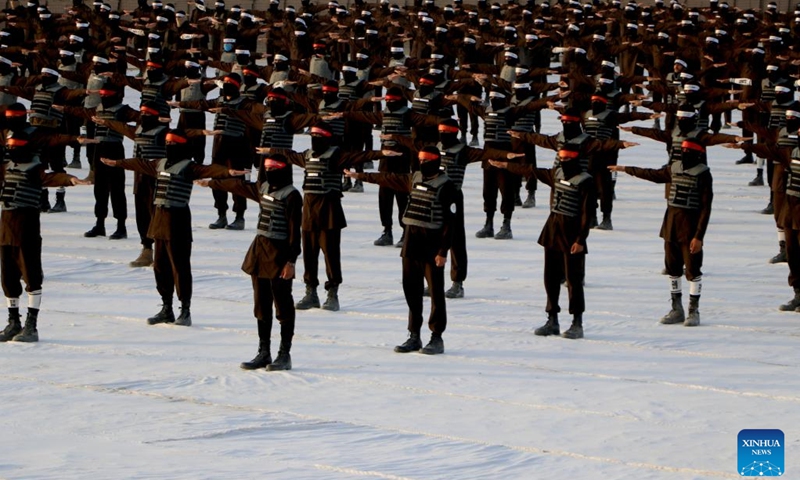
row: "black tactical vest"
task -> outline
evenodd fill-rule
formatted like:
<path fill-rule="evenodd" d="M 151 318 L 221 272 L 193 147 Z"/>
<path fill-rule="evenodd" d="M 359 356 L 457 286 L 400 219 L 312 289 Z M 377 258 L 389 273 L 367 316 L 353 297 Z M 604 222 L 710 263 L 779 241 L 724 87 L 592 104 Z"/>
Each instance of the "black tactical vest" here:
<path fill-rule="evenodd" d="M 167 159 L 163 158 L 158 163 L 158 175 L 156 179 L 156 187 L 154 205 L 167 208 L 180 208 L 188 206 L 191 195 L 193 183 L 191 179 L 186 176 L 186 171 L 193 161 L 189 159 L 183 160 L 175 164 L 168 168 L 166 166 Z"/>
<path fill-rule="evenodd" d="M 305 174 L 303 186 L 304 193 L 311 194 L 322 195 L 333 192 L 341 192 L 342 178 L 342 172 L 338 170 L 334 164 L 338 159 L 341 152 L 338 147 L 331 147 L 327 151 L 320 155 L 315 156 L 310 149 L 305 152 Z"/>
<path fill-rule="evenodd" d="M 202 85 L 201 81 L 196 83 L 191 83 L 180 91 L 180 102 L 191 101 L 196 101 L 205 100 L 206 96 L 202 89 Z M 201 112 L 201 110 L 188 108 L 184 107 L 180 107 L 179 110 L 182 113 L 196 113 Z"/>
<path fill-rule="evenodd" d="M 795 147 L 792 152 L 790 165 L 787 169 L 788 173 L 787 180 L 786 194 L 796 198 L 800 198 L 800 148 Z"/>
<path fill-rule="evenodd" d="M 34 158 L 30 163 L 17 164 L 10 161 L 6 161 L 7 166 L 4 180 L 0 194 L 0 200 L 4 210 L 11 210 L 19 208 L 39 208 L 40 200 L 42 189 L 41 182 L 37 169 L 40 165 L 38 158 Z"/>
<path fill-rule="evenodd" d="M 293 144 L 294 134 L 287 130 L 286 124 L 291 113 L 290 111 L 278 117 L 273 117 L 268 111 L 264 113 L 262 133 L 259 146 L 266 147 L 284 149 L 292 149 Z"/>
<path fill-rule="evenodd" d="M 670 166 L 671 174 L 671 180 L 668 201 L 668 205 L 672 207 L 695 210 L 701 208 L 701 196 L 698 181 L 699 175 L 708 170 L 708 166 L 701 163 L 687 170 L 684 170 L 681 162 L 675 162 Z"/>
<path fill-rule="evenodd" d="M 63 113 L 53 108 L 52 109 L 56 93 L 65 87 L 57 83 L 45 88 L 41 84 L 36 87 L 33 99 L 31 103 L 31 108 L 32 112 L 29 117 L 30 123 L 35 126 L 39 126 L 51 128 L 57 128 L 61 123 L 63 119 Z"/>
<path fill-rule="evenodd" d="M 122 117 L 124 110 L 124 105 L 122 103 L 106 108 L 101 104 L 96 108 L 96 116 L 101 119 L 109 121 L 125 121 Z M 108 142 L 119 143 L 123 142 L 123 135 L 104 125 L 97 124 L 94 138 L 101 142 Z"/>
<path fill-rule="evenodd" d="M 170 108 L 165 97 L 163 96 L 162 87 L 170 78 L 166 77 L 158 82 L 151 82 L 148 78 L 144 83 L 141 94 L 141 104 L 152 101 L 157 103 L 159 115 L 163 117 L 170 117 Z"/>
<path fill-rule="evenodd" d="M 257 235 L 263 236 L 275 240 L 287 240 L 289 237 L 289 221 L 286 210 L 286 200 L 292 192 L 297 191 L 292 184 L 288 185 L 271 193 L 268 191 L 269 186 L 265 181 L 260 188 L 260 210 L 257 228 Z"/>
<path fill-rule="evenodd" d="M 410 109 L 406 106 L 394 112 L 387 109 L 383 110 L 382 115 L 383 119 L 382 124 L 382 134 L 391 134 L 403 136 L 410 136 L 412 131 L 410 123 L 407 120 L 407 113 Z"/>
<path fill-rule="evenodd" d="M 462 152 L 465 146 L 462 142 L 448 149 L 445 149 L 440 142 L 437 146 L 441 153 L 441 168 L 453 182 L 458 190 L 462 189 L 463 181 L 465 176 L 466 164 L 462 158 Z"/>
<path fill-rule="evenodd" d="M 98 91 L 104 87 L 108 79 L 107 77 L 102 76 L 92 73 L 89 77 L 87 82 L 86 89 L 92 91 Z M 102 102 L 99 93 L 86 94 L 88 95 L 84 98 L 83 106 L 86 108 L 95 108 L 100 106 Z"/>
<path fill-rule="evenodd" d="M 430 180 L 424 180 L 420 171 L 412 173 L 412 187 L 408 204 L 403 217 L 404 224 L 430 229 L 439 229 L 443 228 L 443 207 L 439 198 L 439 194 L 442 187 L 449 179 L 446 174 L 441 174 Z"/>
<path fill-rule="evenodd" d="M 615 130 L 614 119 L 614 112 L 607 110 L 595 115 L 589 113 L 585 119 L 584 125 L 585 133 L 597 139 L 604 140 L 613 138 Z"/>
<path fill-rule="evenodd" d="M 511 107 L 505 107 L 501 110 L 495 111 L 489 106 L 486 111 L 484 130 L 484 142 L 503 143 L 510 142 L 512 137 L 507 133 L 511 126 L 508 123 L 507 114 Z"/>
<path fill-rule="evenodd" d="M 214 124 L 214 130 L 222 131 L 222 135 L 237 138 L 242 137 L 246 134 L 247 127 L 241 119 L 234 115 L 230 115 L 221 111 L 215 115 Z M 227 100 L 221 99 L 219 106 L 235 110 L 240 110 L 244 98 L 240 97 L 233 100 Z"/>
<path fill-rule="evenodd" d="M 328 105 L 325 101 L 321 101 L 318 109 L 319 115 L 323 116 L 330 115 L 334 113 L 344 111 L 345 103 L 341 98 L 334 103 Z M 327 121 L 333 131 L 334 136 L 341 139 L 345 132 L 345 118 L 336 118 Z"/>
<path fill-rule="evenodd" d="M 431 114 L 435 114 L 439 103 L 441 102 L 440 98 L 443 94 L 435 89 L 427 95 L 421 96 L 418 90 L 414 93 L 411 107 L 414 112 L 427 115 Z"/>
<path fill-rule="evenodd" d="M 539 110 L 529 112 L 518 118 L 515 123 L 511 126 L 511 130 L 527 133 L 531 133 L 534 132 L 535 126 L 541 122 L 541 115 Z M 518 102 L 515 97 L 512 97 L 511 104 L 515 107 L 522 107 L 537 99 L 530 97 Z"/>
<path fill-rule="evenodd" d="M 556 167 L 554 179 L 553 192 L 551 199 L 551 212 L 569 217 L 577 217 L 581 212 L 582 207 L 581 202 L 580 184 L 593 178 L 588 173 L 584 172 L 565 180 L 563 171 L 561 167 Z"/>
<path fill-rule="evenodd" d="M 136 133 L 134 141 L 137 153 L 137 157 L 147 160 L 161 159 L 166 157 L 166 147 L 164 131 L 168 130 L 166 126 L 160 126 L 145 132 L 140 125 L 136 130 Z"/>

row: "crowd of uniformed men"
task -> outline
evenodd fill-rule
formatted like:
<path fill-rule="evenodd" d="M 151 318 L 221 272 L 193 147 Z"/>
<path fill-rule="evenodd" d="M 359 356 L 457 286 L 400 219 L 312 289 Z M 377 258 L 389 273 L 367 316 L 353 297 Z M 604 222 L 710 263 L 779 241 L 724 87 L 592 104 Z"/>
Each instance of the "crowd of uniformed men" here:
<path fill-rule="evenodd" d="M 143 248 L 131 267 L 153 266 L 162 309 L 147 322 L 191 326 L 191 195 L 193 184 L 211 187 L 218 217 L 209 229 L 243 230 L 248 199 L 260 204 L 256 235 L 241 268 L 251 276 L 260 344 L 256 357 L 241 368 L 290 369 L 296 309 L 339 309 L 342 231 L 347 225 L 341 199 L 344 192 L 363 193 L 363 182 L 378 183 L 378 210 L 383 231 L 374 245 L 402 247 L 403 288 L 409 309 L 408 338 L 396 352 L 443 353 L 447 298 L 463 298 L 467 267 L 464 196 L 479 194 L 462 189 L 468 164 L 481 163 L 485 223 L 475 237 L 512 240 L 511 218 L 516 207 L 533 208 L 538 184 L 548 185 L 550 214 L 542 230 L 547 321 L 535 334 L 583 338 L 585 256 L 590 229 L 611 230 L 616 171 L 665 185 L 667 208 L 661 232 L 673 306 L 660 323 L 698 326 L 704 240 L 714 196 L 706 149 L 716 144 L 745 150 L 741 164 L 755 164 L 754 187 L 769 182 L 769 203 L 763 213 L 774 214 L 780 248 L 772 263 L 788 262 L 794 297 L 779 309 L 800 311 L 800 106 L 794 96 L 800 56 L 800 8 L 783 12 L 771 1 L 763 11 L 741 10 L 715 0 L 698 9 L 672 3 L 545 1 L 436 5 L 433 0 L 417 0 L 410 7 L 381 2 L 315 3 L 305 0 L 299 9 L 271 0 L 266 11 L 198 0 L 183 5 L 141 0 L 134 11 L 116 11 L 108 2 L 75 0 L 64 12 L 51 11 L 36 0 L 13 2 L 0 16 L 0 122 L 5 135 L 1 193 L 0 271 L 10 316 L 0 341 L 36 341 L 42 281 L 40 212 L 66 212 L 65 185 L 93 184 L 96 222 L 84 235 L 105 238 L 109 200 L 116 224 L 108 239 L 126 239 L 128 210 L 124 169 L 134 170 L 135 223 Z M 618 151 L 638 144 L 619 140 L 620 129 L 666 144 L 664 167 L 651 169 L 617 166 Z M 562 334 L 558 319 L 561 283 L 566 283 L 572 323 Z M 296 305 L 291 295 L 296 261 L 302 252 L 305 292 Z M 563 129 L 541 134 L 541 110 L 556 110 Z M 431 296 L 430 341 L 422 346 L 423 295 Z M 280 325 L 280 348 L 273 362 L 270 344 L 273 308 Z M 64 171 L 82 166 L 82 147 L 92 173 L 83 181 Z M 292 150 L 296 134 L 310 134 L 311 148 L 300 153 Z M 325 302 L 318 297 L 320 249 L 325 263 Z M 23 279 L 29 298 L 24 326 L 19 310 Z M 301 190 L 293 186 L 292 165 L 305 170 Z M 126 105 L 125 88 L 140 92 L 139 105 Z M 683 308 L 681 276 L 689 282 L 688 314 Z M 445 291 L 445 265 L 449 255 L 452 286 Z M 624 123 L 646 120 L 652 128 L 624 127 Z M 536 147 L 557 152 L 538 162 Z M 502 225 L 494 231 L 499 191 Z M 741 123 L 730 124 L 733 109 L 741 110 Z M 176 128 L 170 128 L 171 109 L 179 110 Z M 180 301 L 180 315 L 173 313 L 173 291 Z M 213 137 L 210 162 L 205 157 L 208 136 Z M 134 140 L 133 151 L 125 153 L 124 137 Z M 735 126 L 741 136 L 719 133 Z M 53 205 L 46 188 L 57 187 Z M 399 229 L 393 231 L 395 204 Z M 228 219 L 229 193 L 234 216 Z M 247 177 L 255 165 L 258 178 Z"/>

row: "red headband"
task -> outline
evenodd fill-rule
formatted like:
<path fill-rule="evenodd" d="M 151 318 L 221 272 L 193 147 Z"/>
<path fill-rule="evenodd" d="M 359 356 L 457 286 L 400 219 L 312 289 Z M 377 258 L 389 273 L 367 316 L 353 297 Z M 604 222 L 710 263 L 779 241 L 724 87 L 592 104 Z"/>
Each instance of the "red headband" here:
<path fill-rule="evenodd" d="M 20 117 L 28 115 L 26 110 L 15 110 L 9 109 L 5 111 L 5 117 Z"/>
<path fill-rule="evenodd" d="M 563 122 L 580 122 L 580 118 L 578 117 L 573 116 L 569 115 L 562 115 L 559 119 Z"/>
<path fill-rule="evenodd" d="M 591 98 L 591 100 L 592 102 L 597 101 L 607 104 L 608 102 L 608 101 L 605 97 L 593 95 Z"/>
<path fill-rule="evenodd" d="M 311 129 L 310 133 L 313 134 L 318 134 L 327 137 L 332 137 L 332 133 L 331 132 L 320 127 L 313 126 Z"/>
<path fill-rule="evenodd" d="M 579 152 L 575 151 L 560 149 L 557 155 L 561 158 L 568 158 L 573 159 L 578 157 L 579 156 Z"/>
<path fill-rule="evenodd" d="M 238 88 L 241 84 L 238 81 L 231 77 L 225 76 L 223 82 L 226 83 L 230 83 L 234 85 Z"/>
<path fill-rule="evenodd" d="M 256 71 L 246 68 L 245 67 L 242 71 L 243 74 L 247 75 L 258 76 L 258 74 Z"/>
<path fill-rule="evenodd" d="M 269 158 L 265 158 L 264 161 L 264 167 L 267 168 L 282 168 L 286 167 L 287 164 L 283 162 Z"/>
<path fill-rule="evenodd" d="M 338 92 L 339 90 L 338 86 L 323 86 L 322 89 L 323 92 Z"/>
<path fill-rule="evenodd" d="M 434 153 L 422 151 L 418 153 L 418 159 L 419 159 L 421 163 L 423 163 L 427 161 L 432 161 L 440 159 L 440 155 Z"/>
<path fill-rule="evenodd" d="M 187 138 L 178 134 L 174 133 L 167 133 L 165 140 L 167 142 L 171 142 L 184 144 L 187 143 Z"/>
<path fill-rule="evenodd" d="M 284 95 L 270 91 L 267 96 L 269 98 L 276 98 L 286 100 L 288 100 L 288 97 Z"/>
<path fill-rule="evenodd" d="M 397 101 L 401 100 L 402 97 L 401 96 L 393 95 L 385 95 L 384 99 L 387 101 Z"/>
<path fill-rule="evenodd" d="M 163 68 L 163 65 L 152 61 L 148 61 L 146 64 L 147 67 L 152 68 Z"/>
<path fill-rule="evenodd" d="M 689 149 L 701 152 L 705 152 L 705 147 L 697 143 L 690 141 L 686 140 L 682 142 L 681 147 L 683 149 Z"/>
<path fill-rule="evenodd" d="M 457 133 L 461 130 L 456 126 L 448 125 L 444 124 L 440 124 L 439 126 L 438 124 L 438 130 L 439 132 L 452 133 Z"/>
<path fill-rule="evenodd" d="M 113 90 L 107 89 L 100 89 L 99 91 L 99 95 L 102 97 L 109 96 L 113 96 L 117 94 L 117 92 Z"/>
<path fill-rule="evenodd" d="M 312 46 L 312 48 L 317 49 L 323 49 L 327 46 L 325 44 L 315 43 Z"/>
<path fill-rule="evenodd" d="M 21 139 L 9 138 L 6 142 L 6 146 L 12 147 L 17 147 L 24 146 L 28 144 L 28 140 Z"/>
<path fill-rule="evenodd" d="M 435 81 L 432 80 L 427 78 L 420 78 L 419 81 L 420 84 L 429 85 L 435 85 Z"/>
<path fill-rule="evenodd" d="M 140 112 L 152 115 L 158 116 L 159 112 L 155 109 L 145 106 L 141 106 L 140 108 Z"/>

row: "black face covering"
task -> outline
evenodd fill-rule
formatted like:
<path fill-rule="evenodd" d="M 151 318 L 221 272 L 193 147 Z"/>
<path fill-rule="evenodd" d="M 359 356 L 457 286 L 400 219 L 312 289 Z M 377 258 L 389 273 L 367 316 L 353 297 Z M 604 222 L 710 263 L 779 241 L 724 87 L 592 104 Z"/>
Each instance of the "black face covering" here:
<path fill-rule="evenodd" d="M 264 176 L 269 186 L 269 190 L 272 191 L 282 188 L 292 183 L 292 171 L 291 167 L 287 165 L 286 167 L 277 169 L 265 170 Z"/>
<path fill-rule="evenodd" d="M 697 103 L 702 100 L 702 96 L 699 92 L 695 91 L 693 91 L 689 93 L 684 94 L 688 103 L 694 104 Z"/>
<path fill-rule="evenodd" d="M 531 95 L 531 90 L 528 88 L 521 88 L 515 90 L 515 96 L 517 100 L 524 100 L 530 97 Z"/>
<path fill-rule="evenodd" d="M 403 58 L 404 56 L 404 52 L 393 52 L 391 55 L 393 59 L 399 60 Z"/>
<path fill-rule="evenodd" d="M 433 86 L 429 85 L 420 85 L 418 89 L 420 96 L 424 97 L 432 93 L 434 90 Z"/>
<path fill-rule="evenodd" d="M 775 100 L 777 104 L 782 104 L 791 102 L 793 98 L 793 94 L 789 93 L 779 93 L 781 94 L 776 94 Z"/>
<path fill-rule="evenodd" d="M 18 131 L 26 128 L 28 124 L 26 119 L 23 115 L 19 117 L 6 117 L 5 122 L 8 129 L 12 131 Z"/>
<path fill-rule="evenodd" d="M 152 69 L 147 71 L 147 77 L 149 81 L 154 82 L 161 80 L 163 76 L 163 71 L 160 69 Z"/>
<path fill-rule="evenodd" d="M 792 117 L 786 119 L 786 129 L 789 134 L 797 134 L 798 129 L 800 129 L 800 119 Z"/>
<path fill-rule="evenodd" d="M 240 55 L 236 55 L 236 60 L 239 65 L 248 65 L 250 62 L 250 55 L 238 54 Z"/>
<path fill-rule="evenodd" d="M 29 148 L 27 147 L 14 147 L 6 150 L 8 157 L 14 162 L 19 164 L 24 163 L 28 163 L 32 161 L 33 157 Z"/>
<path fill-rule="evenodd" d="M 605 111 L 606 109 L 606 104 L 602 102 L 596 101 L 597 102 L 592 102 L 592 113 L 596 115 Z"/>
<path fill-rule="evenodd" d="M 52 75 L 46 74 L 48 75 L 42 75 L 41 78 L 41 84 L 46 87 L 54 84 L 57 83 L 58 77 Z"/>
<path fill-rule="evenodd" d="M 582 132 L 581 124 L 578 122 L 563 122 L 563 132 L 566 139 L 571 139 L 579 136 Z"/>
<path fill-rule="evenodd" d="M 158 127 L 160 123 L 157 116 L 148 114 L 144 114 L 140 116 L 141 120 L 141 126 L 144 131 L 148 131 Z"/>
<path fill-rule="evenodd" d="M 60 62 L 63 66 L 70 66 L 75 64 L 76 62 L 74 55 L 69 55 L 65 56 L 59 58 Z"/>
<path fill-rule="evenodd" d="M 288 62 L 283 61 L 279 61 L 274 63 L 274 69 L 277 71 L 287 71 L 289 66 Z"/>
<path fill-rule="evenodd" d="M 223 86 L 222 91 L 224 96 L 229 97 L 234 97 L 238 95 L 239 93 L 239 88 L 235 85 L 231 83 L 223 83 Z"/>
<path fill-rule="evenodd" d="M 268 102 L 268 105 L 271 115 L 276 117 L 285 114 L 288 108 L 286 104 L 283 100 L 272 100 Z"/>
<path fill-rule="evenodd" d="M 570 159 L 566 161 L 560 161 L 560 165 L 566 179 L 569 179 L 581 173 L 581 166 L 579 161 L 576 157 L 575 159 Z"/>
<path fill-rule="evenodd" d="M 184 145 L 177 144 L 175 145 L 166 145 L 167 167 L 169 167 L 185 159 L 186 157 L 186 153 Z"/>
<path fill-rule="evenodd" d="M 681 156 L 681 163 L 684 170 L 692 168 L 702 163 L 702 153 L 693 150 L 683 149 Z"/>
<path fill-rule="evenodd" d="M 201 78 L 201 74 L 200 69 L 196 68 L 188 68 L 186 71 L 186 78 L 191 79 L 199 79 Z"/>
<path fill-rule="evenodd" d="M 12 72 L 12 67 L 9 65 L 5 63 L 0 63 L 0 75 L 7 75 Z"/>
<path fill-rule="evenodd" d="M 105 96 L 101 97 L 101 103 L 104 109 L 106 109 L 114 106 L 120 103 L 121 100 L 119 96 L 115 95 L 111 95 L 113 96 Z"/>
<path fill-rule="evenodd" d="M 344 71 L 342 75 L 345 82 L 346 83 L 351 83 L 356 81 L 357 79 L 356 73 L 351 71 Z"/>
<path fill-rule="evenodd" d="M 506 107 L 506 103 L 505 99 L 501 98 L 491 98 L 490 101 L 491 106 L 494 111 L 498 111 L 501 110 Z"/>
<path fill-rule="evenodd" d="M 505 57 L 504 63 L 508 66 L 514 67 L 519 63 L 518 58 L 510 57 Z"/>
<path fill-rule="evenodd" d="M 253 86 L 257 84 L 257 77 L 252 75 L 244 75 L 243 78 L 244 84 L 247 86 Z"/>
<path fill-rule="evenodd" d="M 319 136 L 315 135 L 311 137 L 311 143 L 312 151 L 316 153 L 322 153 L 328 150 L 331 145 L 331 141 L 329 137 Z"/>
<path fill-rule="evenodd" d="M 324 102 L 329 105 L 332 104 L 336 103 L 339 99 L 338 92 L 331 92 L 323 94 L 323 98 Z"/>
<path fill-rule="evenodd" d="M 780 76 L 778 72 L 774 70 L 772 70 L 767 74 L 767 78 L 773 83 L 777 82 L 780 78 Z"/>
<path fill-rule="evenodd" d="M 431 178 L 435 176 L 440 172 L 441 160 L 430 160 L 420 164 L 419 168 L 423 178 L 427 179 Z"/>
<path fill-rule="evenodd" d="M 392 101 L 390 102 L 386 102 L 387 109 L 390 111 L 394 112 L 399 110 L 406 106 L 406 102 L 404 101 Z"/>
<path fill-rule="evenodd" d="M 370 64 L 369 59 L 361 59 L 357 61 L 357 68 L 362 70 L 368 68 Z"/>
<path fill-rule="evenodd" d="M 694 130 L 696 125 L 696 119 L 693 117 L 689 118 L 682 118 L 677 121 L 680 132 L 685 134 L 690 132 Z"/>
<path fill-rule="evenodd" d="M 451 147 L 459 143 L 458 138 L 458 134 L 454 133 L 448 133 L 440 132 L 439 136 L 441 144 L 446 148 Z"/>

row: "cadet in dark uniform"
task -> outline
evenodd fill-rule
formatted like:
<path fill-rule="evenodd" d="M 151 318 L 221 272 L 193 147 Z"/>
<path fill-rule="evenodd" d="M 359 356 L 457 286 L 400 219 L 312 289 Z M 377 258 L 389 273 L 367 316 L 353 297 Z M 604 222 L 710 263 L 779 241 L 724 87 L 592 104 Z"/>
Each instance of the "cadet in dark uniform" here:
<path fill-rule="evenodd" d="M 257 183 L 246 182 L 240 179 L 213 180 L 206 184 L 212 188 L 221 189 L 235 193 L 260 203 L 260 214 L 255 238 L 246 255 L 242 269 L 251 276 L 254 294 L 254 313 L 258 324 L 259 348 L 256 357 L 241 364 L 241 369 L 252 370 L 265 367 L 269 370 L 291 370 L 291 358 L 290 354 L 295 324 L 295 309 L 292 293 L 292 285 L 295 274 L 295 262 L 301 251 L 301 226 L 303 201 L 299 192 L 292 184 L 291 166 L 282 155 L 276 154 L 265 158 Z M 281 324 L 279 356 L 272 362 L 271 352 L 272 306 L 274 302 L 275 316 Z"/>
<path fill-rule="evenodd" d="M 40 198 L 42 187 L 84 185 L 89 183 L 62 172 L 46 173 L 27 132 L 20 130 L 11 133 L 5 143 L 5 159 L 2 170 L 2 189 L 0 195 L 2 210 L 0 217 L 0 277 L 9 312 L 8 325 L 0 335 L 0 341 L 38 342 L 37 321 L 41 302 L 43 274 L 41 261 Z M 28 298 L 28 309 L 24 328 L 22 327 L 19 309 L 19 298 L 22 292 L 21 280 L 25 281 Z"/>
<path fill-rule="evenodd" d="M 345 173 L 350 177 L 372 183 L 378 183 L 397 190 L 410 192 L 409 204 L 403 218 L 406 228 L 406 234 L 401 255 L 403 259 L 403 289 L 409 309 L 408 329 L 411 337 L 403 344 L 395 347 L 395 352 L 402 353 L 417 351 L 426 354 L 444 354 L 442 335 L 445 330 L 447 321 L 444 288 L 444 268 L 451 242 L 452 226 L 457 213 L 456 199 L 458 192 L 454 184 L 441 169 L 441 156 L 437 147 L 427 146 L 418 153 L 419 170 L 410 174 L 378 173 Z M 423 322 L 423 279 L 430 286 L 431 310 L 428 323 L 432 333 L 430 341 L 423 349 L 420 336 Z"/>
<path fill-rule="evenodd" d="M 321 308 L 333 311 L 339 310 L 338 287 L 342 282 L 341 259 L 341 232 L 347 225 L 341 202 L 342 194 L 342 170 L 355 164 L 378 159 L 383 155 L 391 155 L 391 152 L 381 151 L 355 152 L 342 152 L 340 147 L 334 145 L 333 130 L 328 123 L 319 121 L 311 129 L 311 149 L 301 153 L 285 150 L 275 151 L 269 148 L 261 148 L 257 151 L 262 154 L 283 153 L 289 162 L 305 169 L 302 235 L 304 270 L 305 296 L 297 303 L 296 308 L 302 310 L 320 307 L 319 299 L 316 291 L 319 284 L 318 271 L 318 258 L 321 249 L 325 258 L 327 281 L 324 286 L 328 296 Z"/>
<path fill-rule="evenodd" d="M 153 218 L 149 225 L 148 236 L 155 241 L 154 262 L 154 271 L 157 289 L 163 301 L 162 310 L 148 320 L 148 324 L 169 323 L 185 326 L 191 326 L 190 306 L 192 294 L 191 253 L 192 242 L 190 200 L 193 180 L 204 178 L 219 178 L 244 174 L 220 165 L 200 166 L 191 160 L 191 149 L 187 147 L 188 137 L 182 130 L 171 130 L 166 135 L 166 156 L 156 161 L 135 158 L 123 160 L 100 159 L 108 166 L 125 168 L 156 179 L 155 195 L 152 201 L 155 206 Z M 181 302 L 181 313 L 176 319 L 173 312 L 173 289 Z"/>
<path fill-rule="evenodd" d="M 660 234 L 665 243 L 665 266 L 670 279 L 672 308 L 670 312 L 660 320 L 662 324 L 682 323 L 686 326 L 697 326 L 700 322 L 698 306 L 701 292 L 703 249 L 703 241 L 709 221 L 713 197 L 712 178 L 706 159 L 706 146 L 699 137 L 689 137 L 682 141 L 680 160 L 659 169 L 650 169 L 620 166 L 608 166 L 611 171 L 623 171 L 631 175 L 656 183 L 670 183 L 668 204 Z M 685 267 L 686 277 L 690 285 L 689 315 L 685 316 L 681 300 L 682 294 L 680 279 Z"/>
<path fill-rule="evenodd" d="M 589 234 L 591 222 L 594 218 L 596 206 L 595 186 L 591 175 L 584 171 L 580 158 L 580 145 L 566 142 L 558 152 L 557 161 L 551 169 L 538 168 L 528 165 L 520 165 L 493 161 L 489 162 L 495 167 L 506 168 L 519 175 L 535 175 L 538 180 L 551 187 L 550 205 L 551 211 L 537 242 L 544 247 L 544 283 L 547 296 L 547 307 L 548 319 L 545 325 L 536 329 L 535 334 L 541 336 L 558 335 L 560 331 L 558 316 L 560 310 L 559 301 L 561 282 L 566 278 L 569 297 L 569 313 L 573 315 L 572 325 L 561 337 L 572 339 L 583 338 L 582 315 L 585 309 L 584 289 L 585 265 L 585 256 L 588 252 L 586 240 Z"/>

